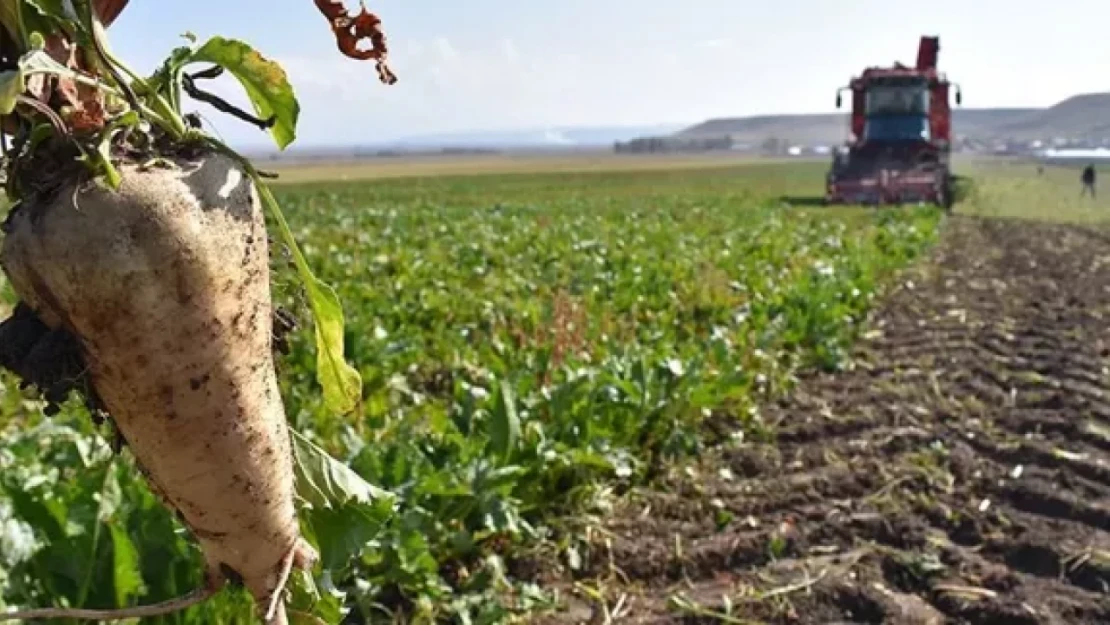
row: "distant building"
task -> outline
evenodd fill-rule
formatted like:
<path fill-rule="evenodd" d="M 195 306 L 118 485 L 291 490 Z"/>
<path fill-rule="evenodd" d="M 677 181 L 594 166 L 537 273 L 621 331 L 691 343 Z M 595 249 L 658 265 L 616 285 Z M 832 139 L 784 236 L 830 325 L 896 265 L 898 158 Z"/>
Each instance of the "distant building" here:
<path fill-rule="evenodd" d="M 1048 160 L 1110 160 L 1110 148 L 1100 147 L 1088 149 L 1078 148 L 1047 149 L 1037 152 L 1038 157 Z"/>

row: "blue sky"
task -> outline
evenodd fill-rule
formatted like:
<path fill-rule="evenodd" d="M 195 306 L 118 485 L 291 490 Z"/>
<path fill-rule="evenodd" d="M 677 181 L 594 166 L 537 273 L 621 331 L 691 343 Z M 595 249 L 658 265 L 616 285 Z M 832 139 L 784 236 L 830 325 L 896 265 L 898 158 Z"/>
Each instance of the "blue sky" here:
<path fill-rule="evenodd" d="M 1107 90 L 1110 77 L 1110 46 L 1103 45 L 1110 22 L 1110 3 L 1105 0 L 924 0 L 916 3 L 866 0 L 366 0 L 382 18 L 392 47 L 391 65 L 401 81 L 391 87 L 379 84 L 372 63 L 349 60 L 338 53 L 327 24 L 310 0 L 133 0 L 109 32 L 114 50 L 144 72 L 153 68 L 187 29 L 203 38 L 215 34 L 244 39 L 286 67 L 303 106 L 298 144 L 310 146 L 379 142 L 416 134 L 569 125 L 628 125 L 700 121 L 706 117 L 833 110 L 835 90 L 866 65 L 913 62 L 920 34 L 941 35 L 941 67 L 964 88 L 964 106 L 1047 106 L 1075 93 Z M 227 139 L 242 147 L 262 145 L 258 132 L 237 122 L 216 118 L 216 127 Z M 221 84 L 220 94 L 237 94 L 230 84 Z"/>

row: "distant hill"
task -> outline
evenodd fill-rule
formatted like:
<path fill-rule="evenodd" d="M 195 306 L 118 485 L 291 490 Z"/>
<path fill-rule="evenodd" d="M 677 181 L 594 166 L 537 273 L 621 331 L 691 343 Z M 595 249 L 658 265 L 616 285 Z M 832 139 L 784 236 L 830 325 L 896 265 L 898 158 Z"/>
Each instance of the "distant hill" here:
<path fill-rule="evenodd" d="M 1036 111 L 1028 115 L 999 124 L 993 129 L 997 134 L 1019 138 L 1032 138 L 1046 135 L 1071 137 L 1075 136 L 1098 137 L 1110 137 L 1110 93 L 1095 93 L 1074 96 L 1059 103 L 1050 108 Z"/>
<path fill-rule="evenodd" d="M 1095 93 L 1075 96 L 1046 109 L 1030 108 L 955 108 L 953 114 L 954 134 L 977 140 L 1031 140 L 1058 137 L 1098 139 L 1110 138 L 1110 93 Z M 678 140 L 699 140 L 730 135 L 734 143 L 757 145 L 773 136 L 784 142 L 810 145 L 839 143 L 846 137 L 848 126 L 848 113 L 828 114 L 770 115 L 747 117 L 712 119 L 674 133 L 669 137 Z"/>

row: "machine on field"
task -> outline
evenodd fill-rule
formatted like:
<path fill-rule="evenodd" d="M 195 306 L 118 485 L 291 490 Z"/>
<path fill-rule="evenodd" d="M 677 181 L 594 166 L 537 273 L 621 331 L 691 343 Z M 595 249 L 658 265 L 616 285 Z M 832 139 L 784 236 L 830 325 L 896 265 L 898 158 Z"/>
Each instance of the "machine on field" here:
<path fill-rule="evenodd" d="M 951 135 L 950 82 L 937 69 L 939 37 L 922 36 L 920 40 L 916 66 L 908 67 L 897 62 L 891 67 L 870 67 L 837 92 L 836 105 L 841 108 L 843 91 L 850 90 L 852 99 L 851 135 L 845 146 L 834 152 L 833 164 L 827 176 L 825 203 L 830 204 L 892 204 L 928 202 L 950 209 L 953 199 L 953 176 L 950 169 Z M 955 104 L 962 103 L 962 96 L 956 84 Z"/>

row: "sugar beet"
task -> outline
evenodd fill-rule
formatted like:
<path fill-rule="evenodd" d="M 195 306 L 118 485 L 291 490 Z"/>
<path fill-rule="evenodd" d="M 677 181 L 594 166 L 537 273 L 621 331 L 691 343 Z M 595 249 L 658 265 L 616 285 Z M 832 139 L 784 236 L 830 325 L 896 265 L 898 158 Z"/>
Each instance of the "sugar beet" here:
<path fill-rule="evenodd" d="M 176 167 L 144 169 L 134 164 L 121 165 L 122 185 L 115 192 L 74 176 L 45 199 L 25 201 L 11 214 L 0 260 L 16 292 L 48 327 L 69 331 L 80 346 L 96 396 L 138 462 L 152 489 L 177 513 L 202 546 L 211 583 L 240 578 L 263 610 L 274 604 L 272 622 L 286 622 L 278 598 L 292 566 L 306 566 L 316 555 L 300 536 L 295 509 L 291 442 L 272 360 L 272 318 L 267 239 L 261 206 L 251 179 L 234 159 L 218 154 L 206 153 L 171 159 Z"/>

